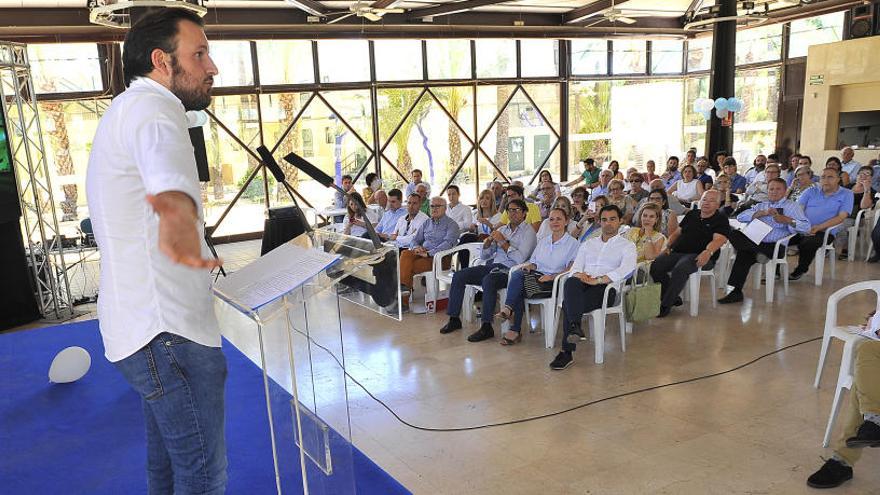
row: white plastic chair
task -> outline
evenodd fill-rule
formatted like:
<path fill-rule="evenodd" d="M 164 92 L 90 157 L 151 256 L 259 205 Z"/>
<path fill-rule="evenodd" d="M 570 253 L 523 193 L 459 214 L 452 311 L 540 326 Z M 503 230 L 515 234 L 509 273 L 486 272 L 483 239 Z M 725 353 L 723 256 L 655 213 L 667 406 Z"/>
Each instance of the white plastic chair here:
<path fill-rule="evenodd" d="M 554 280 L 551 292 L 550 298 L 529 299 L 528 297 L 525 301 L 524 321 L 529 325 L 531 324 L 530 306 L 535 305 L 539 306 L 541 311 L 541 327 L 544 333 L 545 343 L 547 349 L 554 347 L 558 321 L 557 299 L 560 295 L 560 284 L 564 276 L 569 272 L 564 272 Z M 512 275 L 514 270 L 510 270 Z"/>
<path fill-rule="evenodd" d="M 769 303 L 773 302 L 774 298 L 776 267 L 779 266 L 784 287 L 784 292 L 787 296 L 789 288 L 789 267 L 786 256 L 789 241 L 795 235 L 789 235 L 777 241 L 774 245 L 774 256 L 765 262 L 759 262 L 753 265 L 749 274 L 753 277 L 754 289 L 760 289 L 761 281 L 761 273 L 763 269 L 766 288 L 765 293 L 765 301 Z M 780 252 L 782 248 L 782 258 L 776 257 Z"/>
<path fill-rule="evenodd" d="M 854 261 L 856 256 L 856 252 L 858 248 L 858 241 L 862 239 L 864 245 L 864 236 L 859 237 L 860 228 L 862 224 L 862 219 L 865 219 L 866 223 L 867 224 L 872 215 L 871 216 L 872 209 L 861 209 L 857 214 L 853 226 L 847 228 L 848 235 L 847 256 L 847 261 Z"/>
<path fill-rule="evenodd" d="M 844 343 L 842 356 L 835 393 L 823 442 L 824 448 L 829 445 L 830 438 L 840 406 L 843 389 L 851 389 L 853 380 L 852 367 L 855 355 L 855 345 L 862 337 L 849 332 L 846 327 L 837 325 L 838 306 L 842 299 L 857 292 L 870 290 L 875 292 L 877 299 L 875 310 L 880 312 L 880 280 L 855 283 L 840 289 L 829 296 L 826 308 L 826 316 L 822 342 L 814 384 L 815 389 L 819 387 L 826 357 L 831 338 L 841 339 Z"/>
<path fill-rule="evenodd" d="M 832 231 L 837 230 L 834 228 L 826 229 L 823 239 L 823 244 L 817 251 L 815 259 L 815 286 L 821 286 L 823 277 L 825 261 L 827 255 L 829 258 L 832 278 L 835 278 L 836 264 L 836 251 L 833 243 L 828 242 Z"/>
<path fill-rule="evenodd" d="M 618 314 L 620 329 L 621 348 L 622 352 L 626 352 L 626 333 L 627 323 L 625 318 L 624 305 L 625 289 L 628 278 L 608 284 L 602 297 L 602 307 L 583 315 L 589 317 L 591 334 L 594 342 L 594 362 L 601 365 L 604 361 L 604 343 L 607 316 L 611 314 Z M 564 293 L 560 291 L 557 298 L 557 311 L 561 311 L 564 298 Z M 616 289 L 615 300 L 610 307 L 608 304 L 608 297 L 611 289 Z M 563 287 L 566 280 L 572 276 L 570 272 L 560 276 L 557 280 Z M 563 318 L 557 318 L 561 322 Z"/>
<path fill-rule="evenodd" d="M 872 254 L 874 246 L 873 245 L 873 239 L 871 235 L 875 226 L 880 218 L 880 212 L 874 211 L 873 219 L 870 223 L 871 227 L 868 231 L 867 240 L 867 250 L 866 254 L 865 261 L 869 260 Z M 880 193 L 877 195 L 880 196 Z"/>
<path fill-rule="evenodd" d="M 428 292 L 425 299 L 431 301 L 431 306 L 427 312 L 434 312 L 440 292 L 440 283 L 451 285 L 453 276 L 455 271 L 454 265 L 451 265 L 449 270 L 443 270 L 442 265 L 443 258 L 464 251 L 469 251 L 469 260 L 468 267 L 474 266 L 480 263 L 480 255 L 482 247 L 482 243 L 477 242 L 473 243 L 466 243 L 434 254 L 432 272 L 426 272 L 426 285 Z"/>
<path fill-rule="evenodd" d="M 710 287 L 712 294 L 712 306 L 717 307 L 717 295 L 716 290 L 717 286 L 715 277 L 714 266 L 709 270 L 701 268 L 689 276 L 686 290 L 689 303 L 689 312 L 690 316 L 694 317 L 698 316 L 700 287 L 702 278 L 707 276 L 710 280 Z"/>

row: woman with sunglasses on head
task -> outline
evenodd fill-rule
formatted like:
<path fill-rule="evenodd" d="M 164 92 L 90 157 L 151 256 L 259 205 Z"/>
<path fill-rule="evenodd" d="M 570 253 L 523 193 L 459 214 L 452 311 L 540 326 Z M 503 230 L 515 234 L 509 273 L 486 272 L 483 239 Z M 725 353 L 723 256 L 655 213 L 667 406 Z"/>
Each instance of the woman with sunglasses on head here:
<path fill-rule="evenodd" d="M 630 229 L 626 232 L 625 236 L 636 245 L 637 251 L 637 262 L 641 262 L 654 260 L 665 249 L 666 237 L 660 231 L 663 210 L 657 203 L 649 202 L 644 205 L 640 210 L 640 227 L 635 227 Z"/>

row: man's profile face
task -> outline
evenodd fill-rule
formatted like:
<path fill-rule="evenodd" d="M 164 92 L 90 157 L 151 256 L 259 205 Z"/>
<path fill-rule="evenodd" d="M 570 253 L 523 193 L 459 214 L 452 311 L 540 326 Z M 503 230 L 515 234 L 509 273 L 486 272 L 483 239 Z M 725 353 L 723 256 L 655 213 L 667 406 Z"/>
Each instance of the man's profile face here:
<path fill-rule="evenodd" d="M 179 98 L 187 111 L 202 110 L 208 107 L 211 101 L 211 93 L 214 81 L 213 77 L 220 73 L 210 57 L 208 43 L 202 28 L 191 22 L 182 19 L 178 24 L 177 49 L 170 55 L 171 77 L 169 90 Z"/>

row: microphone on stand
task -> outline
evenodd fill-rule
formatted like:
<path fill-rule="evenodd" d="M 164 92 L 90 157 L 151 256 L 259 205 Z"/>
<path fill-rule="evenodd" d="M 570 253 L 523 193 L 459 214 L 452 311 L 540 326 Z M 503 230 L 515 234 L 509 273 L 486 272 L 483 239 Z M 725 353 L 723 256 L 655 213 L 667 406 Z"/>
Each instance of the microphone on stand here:
<path fill-rule="evenodd" d="M 286 179 L 286 176 L 268 149 L 264 145 L 260 145 L 256 150 L 260 156 L 263 163 L 270 171 L 277 181 L 284 186 L 294 203 L 298 218 L 303 225 L 303 227 L 307 233 L 311 234 L 313 230 L 300 207 L 295 195 L 292 187 Z"/>
<path fill-rule="evenodd" d="M 290 153 L 283 159 L 325 187 L 333 189 L 342 194 L 345 198 L 347 203 L 351 201 L 349 194 L 334 182 L 333 178 L 328 175 L 303 158 L 294 153 Z M 369 238 L 377 249 L 381 247 L 382 243 L 377 234 L 374 227 L 368 217 L 365 210 L 358 201 L 354 201 L 357 212 L 363 219 Z"/>

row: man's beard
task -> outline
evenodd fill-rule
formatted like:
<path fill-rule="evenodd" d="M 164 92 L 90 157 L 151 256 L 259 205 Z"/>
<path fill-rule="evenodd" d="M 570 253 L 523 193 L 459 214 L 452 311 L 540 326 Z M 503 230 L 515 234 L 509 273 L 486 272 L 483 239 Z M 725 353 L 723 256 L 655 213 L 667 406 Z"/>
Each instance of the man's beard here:
<path fill-rule="evenodd" d="M 211 97 L 210 90 L 203 90 L 203 84 L 209 79 L 213 82 L 213 78 L 209 76 L 206 80 L 196 80 L 196 78 L 184 71 L 180 66 L 176 56 L 172 56 L 171 62 L 172 74 L 170 91 L 180 99 L 186 111 L 196 111 L 203 110 L 209 106 L 211 102 Z"/>

